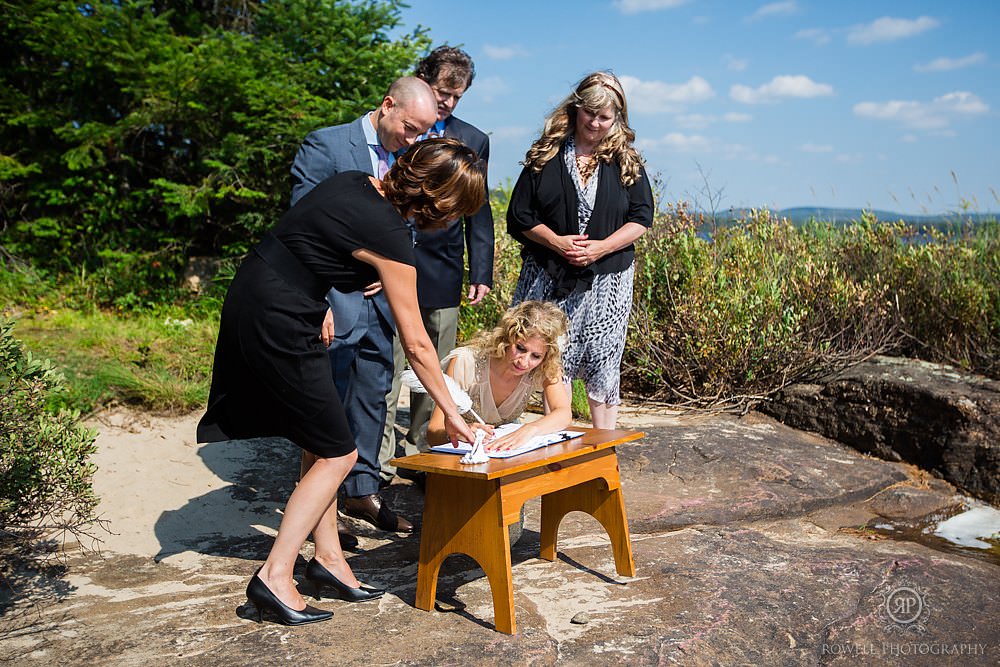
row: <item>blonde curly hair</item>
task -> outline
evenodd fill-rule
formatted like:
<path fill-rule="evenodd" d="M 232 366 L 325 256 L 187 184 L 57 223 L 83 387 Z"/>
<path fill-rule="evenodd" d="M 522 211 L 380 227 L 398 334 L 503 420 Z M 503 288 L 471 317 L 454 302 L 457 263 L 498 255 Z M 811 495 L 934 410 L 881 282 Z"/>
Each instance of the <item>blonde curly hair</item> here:
<path fill-rule="evenodd" d="M 595 114 L 611 105 L 616 110 L 616 119 L 606 136 L 595 149 L 594 156 L 598 162 L 609 163 L 614 159 L 620 166 L 622 186 L 629 187 L 638 180 L 643 161 L 634 147 L 635 133 L 629 126 L 627 103 L 621 83 L 613 73 L 599 70 L 583 78 L 572 93 L 546 118 L 542 134 L 527 151 L 523 165 L 536 172 L 557 155 L 563 143 L 575 130 L 577 113 L 580 108 Z"/>
<path fill-rule="evenodd" d="M 562 382 L 562 372 L 561 353 L 569 327 L 569 320 L 560 308 L 551 302 L 533 301 L 524 301 L 508 309 L 501 317 L 497 325 L 490 331 L 481 334 L 470 342 L 469 346 L 485 352 L 490 356 L 497 359 L 503 359 L 513 344 L 536 336 L 546 344 L 546 354 L 538 368 L 545 379 L 551 382 Z"/>

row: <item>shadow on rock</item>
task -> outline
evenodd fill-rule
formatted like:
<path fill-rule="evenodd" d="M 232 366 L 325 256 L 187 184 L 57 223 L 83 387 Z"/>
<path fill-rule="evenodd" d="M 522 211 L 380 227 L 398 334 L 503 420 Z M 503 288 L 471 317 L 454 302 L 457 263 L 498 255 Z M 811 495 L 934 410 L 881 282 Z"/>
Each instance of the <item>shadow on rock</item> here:
<path fill-rule="evenodd" d="M 42 640 L 68 619 L 66 612 L 42 618 L 40 609 L 67 599 L 77 589 L 65 580 L 67 568 L 62 561 L 40 562 L 35 554 L 23 557 L 19 554 L 7 554 L 2 560 L 0 572 L 0 616 L 3 620 L 0 626 L 0 646 L 7 647 L 0 651 L 0 662 L 13 661 L 22 657 L 30 651 L 34 641 Z"/>
<path fill-rule="evenodd" d="M 229 486 L 192 498 L 181 509 L 164 511 L 155 523 L 155 532 L 161 548 L 154 558 L 158 562 L 167 557 L 187 551 L 213 556 L 236 557 L 257 560 L 265 558 L 281 519 L 280 512 L 296 484 L 301 450 L 286 440 L 275 438 L 225 441 L 203 445 L 198 452 L 205 465 Z"/>

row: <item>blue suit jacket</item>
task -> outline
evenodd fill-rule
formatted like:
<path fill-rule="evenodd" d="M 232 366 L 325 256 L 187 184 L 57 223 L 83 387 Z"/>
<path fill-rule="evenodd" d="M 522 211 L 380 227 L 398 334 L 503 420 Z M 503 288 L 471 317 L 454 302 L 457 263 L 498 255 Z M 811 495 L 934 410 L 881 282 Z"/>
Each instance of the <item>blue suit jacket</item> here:
<path fill-rule="evenodd" d="M 297 153 L 291 170 L 292 180 L 292 206 L 318 183 L 335 174 L 351 170 L 361 171 L 373 175 L 370 152 L 362 124 L 368 122 L 368 113 L 350 123 L 323 128 L 310 133 L 305 139 Z M 335 315 L 334 320 L 337 337 L 346 337 L 353 329 L 364 305 L 364 295 L 360 292 L 342 292 L 332 289 L 326 297 Z M 384 293 L 380 292 L 373 299 L 380 314 L 394 327 L 394 323 Z"/>
<path fill-rule="evenodd" d="M 417 232 L 415 251 L 417 266 L 417 287 L 419 303 L 423 308 L 445 308 L 458 306 L 461 302 L 466 246 L 468 250 L 470 283 L 493 286 L 494 226 L 487 188 L 485 204 L 475 214 L 454 222 L 444 231 Z M 486 162 L 489 157 L 489 138 L 473 125 L 451 115 L 445 122 L 445 137 L 454 137 L 473 150 Z"/>

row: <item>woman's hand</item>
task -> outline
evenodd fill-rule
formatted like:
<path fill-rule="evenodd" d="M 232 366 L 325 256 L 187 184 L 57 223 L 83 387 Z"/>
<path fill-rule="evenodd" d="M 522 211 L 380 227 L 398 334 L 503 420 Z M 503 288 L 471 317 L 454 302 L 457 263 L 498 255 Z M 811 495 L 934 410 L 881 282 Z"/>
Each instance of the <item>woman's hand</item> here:
<path fill-rule="evenodd" d="M 460 440 L 470 443 L 475 442 L 475 436 L 473 431 L 457 412 L 446 416 L 445 423 L 445 430 L 453 446 L 457 447 Z"/>
<path fill-rule="evenodd" d="M 577 235 L 554 236 L 549 239 L 549 246 L 556 252 L 569 261 L 575 254 L 579 252 L 579 243 L 586 242 L 589 237 L 586 235 L 575 234 Z"/>
<path fill-rule="evenodd" d="M 528 443 L 533 437 L 539 434 L 537 427 L 532 424 L 525 424 L 512 433 L 485 444 L 486 451 L 506 451 L 517 448 Z"/>
<path fill-rule="evenodd" d="M 591 240 L 585 236 L 579 237 L 574 243 L 574 248 L 570 249 L 564 256 L 571 265 L 581 267 L 591 265 L 605 256 L 627 247 L 633 243 L 648 230 L 643 224 L 629 221 L 625 223 L 607 238 Z"/>
<path fill-rule="evenodd" d="M 477 422 L 475 423 L 469 424 L 470 430 L 472 430 L 474 437 L 477 436 L 479 431 L 485 431 L 485 437 L 488 440 L 494 436 L 494 426 L 487 424 L 482 424 Z M 474 441 L 468 441 L 473 443 Z"/>
<path fill-rule="evenodd" d="M 591 265 L 606 255 L 608 251 L 605 241 L 601 240 L 591 240 L 584 236 L 579 240 L 575 241 L 572 249 L 565 253 L 565 256 L 570 265 L 582 267 Z"/>

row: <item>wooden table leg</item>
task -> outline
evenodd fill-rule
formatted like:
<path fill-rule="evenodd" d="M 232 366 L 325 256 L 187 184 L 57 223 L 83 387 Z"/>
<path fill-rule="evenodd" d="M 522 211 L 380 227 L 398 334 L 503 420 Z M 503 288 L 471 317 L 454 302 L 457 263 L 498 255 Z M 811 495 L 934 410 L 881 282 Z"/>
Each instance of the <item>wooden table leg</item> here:
<path fill-rule="evenodd" d="M 453 553 L 463 553 L 476 560 L 487 576 L 493 598 L 496 630 L 512 635 L 516 631 L 509 537 L 507 529 L 503 522 L 499 486 L 497 482 L 431 474 L 427 477 L 417 581 L 416 607 L 428 611 L 433 608 L 439 571 L 444 558 Z"/>
<path fill-rule="evenodd" d="M 558 528 L 563 516 L 572 511 L 581 511 L 595 517 L 608 533 L 612 546 L 617 573 L 624 576 L 635 576 L 635 570 L 624 505 L 615 456 L 609 456 L 606 461 L 602 477 L 577 484 L 571 487 L 543 495 L 541 505 L 540 558 L 551 561 L 555 559 Z"/>

